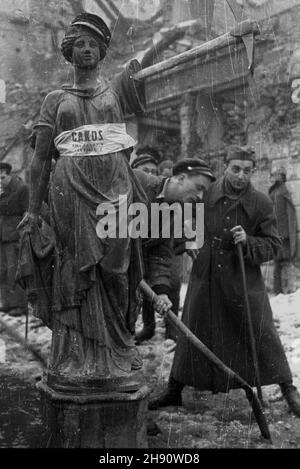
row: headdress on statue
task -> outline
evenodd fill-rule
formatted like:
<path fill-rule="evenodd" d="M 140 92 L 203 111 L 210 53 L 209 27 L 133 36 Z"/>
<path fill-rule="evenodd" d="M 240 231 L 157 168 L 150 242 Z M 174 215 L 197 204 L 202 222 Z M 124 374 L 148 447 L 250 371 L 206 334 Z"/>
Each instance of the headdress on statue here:
<path fill-rule="evenodd" d="M 88 30 L 89 33 L 92 34 L 97 41 L 99 46 L 101 61 L 105 56 L 110 43 L 111 38 L 111 34 L 109 29 L 105 22 L 97 15 L 85 12 L 80 14 L 73 20 L 71 24 L 68 28 L 66 32 L 65 36 L 61 44 L 61 49 L 62 53 L 67 61 L 72 62 L 73 48 L 75 40 Z"/>
<path fill-rule="evenodd" d="M 173 176 L 178 175 L 183 173 L 190 175 L 196 175 L 200 174 L 209 177 L 213 181 L 217 180 L 216 179 L 212 171 L 208 165 L 204 160 L 197 158 L 185 158 L 180 160 L 174 164 L 173 169 Z"/>
<path fill-rule="evenodd" d="M 226 162 L 227 163 L 232 160 L 251 160 L 253 163 L 255 167 L 256 164 L 256 156 L 254 148 L 249 146 L 242 146 L 234 145 L 230 147 L 229 147 L 227 151 Z"/>
<path fill-rule="evenodd" d="M 10 164 L 6 162 L 0 162 L 0 171 L 5 171 L 9 174 L 11 172 L 12 168 L 11 164 Z"/>

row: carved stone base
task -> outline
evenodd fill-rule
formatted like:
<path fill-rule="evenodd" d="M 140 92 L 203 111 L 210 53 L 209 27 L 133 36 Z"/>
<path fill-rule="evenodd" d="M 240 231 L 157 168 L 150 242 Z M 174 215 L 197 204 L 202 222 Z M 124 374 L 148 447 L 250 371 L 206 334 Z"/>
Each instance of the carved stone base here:
<path fill-rule="evenodd" d="M 150 392 L 147 386 L 141 387 L 138 391 L 129 393 L 118 393 L 80 394 L 80 395 L 57 392 L 42 381 L 36 384 L 41 393 L 43 417 L 47 428 L 48 436 L 47 447 L 56 448 L 147 448 L 146 418 L 147 408 L 147 398 Z"/>

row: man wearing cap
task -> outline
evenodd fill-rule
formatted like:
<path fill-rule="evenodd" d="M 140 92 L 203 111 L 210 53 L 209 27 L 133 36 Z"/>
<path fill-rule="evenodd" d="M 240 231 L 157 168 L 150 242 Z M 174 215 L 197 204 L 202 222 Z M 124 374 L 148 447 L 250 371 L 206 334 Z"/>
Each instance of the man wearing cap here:
<path fill-rule="evenodd" d="M 202 160 L 195 158 L 184 158 L 174 165 L 173 176 L 166 178 L 162 178 L 149 175 L 139 169 L 134 170 L 135 174 L 143 187 L 148 197 L 149 203 L 148 213 L 151 213 L 151 203 L 167 203 L 180 202 L 185 203 L 200 202 L 211 183 L 215 178 L 208 165 Z M 176 252 L 181 253 L 185 251 L 192 255 L 195 251 L 185 249 L 186 238 L 184 237 L 177 240 L 172 237 L 172 228 L 170 231 L 172 239 L 161 237 L 161 226 L 159 229 L 160 236 L 157 238 L 151 238 L 151 232 L 147 239 L 142 240 L 146 275 L 146 280 L 159 296 L 161 307 L 154 305 L 158 312 L 163 312 L 170 308 L 174 299 L 172 289 L 173 276 L 172 267 L 172 263 L 174 258 L 175 240 L 176 242 Z M 151 221 L 149 217 L 149 228 Z"/>
<path fill-rule="evenodd" d="M 148 146 L 138 148 L 136 151 L 136 158 L 132 161 L 131 166 L 133 170 L 138 168 L 148 174 L 151 174 L 157 177 L 158 173 L 158 164 L 160 156 L 158 152 L 155 148 Z"/>
<path fill-rule="evenodd" d="M 27 302 L 25 293 L 20 287 L 15 285 L 15 277 L 17 265 L 19 248 L 19 235 L 16 228 L 25 212 L 28 205 L 29 191 L 27 185 L 18 177 L 11 174 L 12 166 L 8 163 L 4 162 L 0 162 L 0 310 L 5 311 L 12 315 L 19 315 L 27 312 Z"/>
<path fill-rule="evenodd" d="M 243 248 L 249 298 L 261 381 L 261 385 L 279 384 L 291 410 L 300 417 L 300 396 L 292 381 L 291 372 L 273 320 L 272 313 L 259 265 L 274 258 L 280 248 L 280 239 L 277 231 L 276 220 L 271 200 L 252 186 L 250 180 L 255 167 L 255 152 L 247 147 L 231 147 L 228 152 L 224 177 L 211 185 L 205 200 L 205 241 L 193 266 L 185 301 L 182 320 L 202 342 L 210 348 L 223 362 L 237 373 L 253 387 L 255 383 L 255 373 L 250 351 L 249 339 L 245 317 L 241 270 L 239 264 L 235 244 L 241 243 Z M 149 403 L 149 408 L 154 409 L 168 405 L 182 405 L 181 391 L 185 385 L 193 386 L 200 390 L 209 390 L 213 392 L 227 392 L 234 385 L 190 344 L 183 338 L 179 338 L 170 375 L 167 392 Z"/>
<path fill-rule="evenodd" d="M 289 192 L 286 186 L 286 173 L 285 169 L 281 167 L 277 168 L 275 166 L 270 175 L 270 181 L 272 185 L 269 189 L 269 195 L 274 205 L 277 221 L 278 231 L 282 241 L 282 246 L 274 259 L 273 287 L 275 295 L 282 293 L 291 293 L 293 290 L 291 283 L 292 272 L 290 272 L 290 267 L 297 252 L 297 220 L 295 208 Z"/>
<path fill-rule="evenodd" d="M 172 310 L 177 316 L 179 307 L 179 297 L 180 281 L 173 266 L 177 267 L 177 261 L 178 257 L 175 254 L 175 248 L 182 249 L 182 240 L 177 240 L 178 244 L 177 247 L 175 238 L 171 240 L 159 238 L 160 239 L 143 240 L 143 255 L 146 272 L 145 279 L 161 299 L 170 300 L 172 304 Z M 160 156 L 157 150 L 149 145 L 138 149 L 136 152 L 137 156 L 131 164 L 132 168 L 141 170 L 147 174 L 157 175 L 157 169 Z M 154 307 L 148 298 L 144 297 L 142 311 L 143 327 L 136 335 L 136 344 L 141 344 L 144 340 L 148 340 L 154 336 L 155 332 L 155 314 Z M 171 326 L 167 322 L 166 327 L 166 338 L 170 338 L 175 339 L 176 335 Z M 199 160 L 190 160 L 192 165 L 197 165 Z M 159 195 L 154 199 L 158 202 L 163 201 Z M 159 185 L 159 193 L 163 179 Z M 172 180 L 168 183 L 172 185 Z"/>

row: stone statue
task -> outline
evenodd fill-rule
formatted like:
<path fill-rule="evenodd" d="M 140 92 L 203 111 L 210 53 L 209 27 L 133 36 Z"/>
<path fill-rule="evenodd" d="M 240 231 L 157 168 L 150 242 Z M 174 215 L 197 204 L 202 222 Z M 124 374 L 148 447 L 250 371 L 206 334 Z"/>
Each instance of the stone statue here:
<path fill-rule="evenodd" d="M 96 229 L 98 221 L 97 208 L 101 203 L 110 202 L 119 210 L 119 194 L 128 206 L 135 201 L 144 202 L 146 196 L 128 162 L 128 157 L 136 141 L 125 132 L 124 112 L 143 112 L 143 106 L 131 76 L 138 66 L 136 61 L 131 62 L 112 84 L 101 77 L 101 61 L 105 56 L 111 37 L 108 27 L 100 17 L 89 13 L 82 13 L 73 20 L 64 37 L 61 48 L 64 56 L 74 67 L 74 82 L 48 94 L 43 102 L 38 123 L 35 127 L 35 151 L 30 170 L 30 200 L 28 212 L 21 223 L 22 241 L 18 275 L 19 281 L 24 284 L 35 307 L 35 314 L 43 319 L 53 332 L 51 351 L 48 366 L 48 384 L 55 389 L 76 390 L 81 387 L 106 391 L 133 391 L 140 388 L 142 363 L 134 343 L 134 326 L 138 309 L 136 294 L 137 286 L 143 275 L 139 242 L 128 238 L 99 238 Z M 43 202 L 48 187 L 49 227 L 41 218 Z M 51 172 L 51 160 L 55 157 L 55 167 Z"/>

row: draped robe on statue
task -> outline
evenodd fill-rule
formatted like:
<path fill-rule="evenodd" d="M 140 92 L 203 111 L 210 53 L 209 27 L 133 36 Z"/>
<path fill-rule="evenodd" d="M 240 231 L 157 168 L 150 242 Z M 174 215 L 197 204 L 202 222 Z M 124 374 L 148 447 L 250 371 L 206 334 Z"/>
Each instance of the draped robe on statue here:
<path fill-rule="evenodd" d="M 82 385 L 109 390 L 133 390 L 139 388 L 141 381 L 140 371 L 142 364 L 134 344 L 133 331 L 138 309 L 136 288 L 143 275 L 139 241 L 128 237 L 99 239 L 99 205 L 108 202 L 119 212 L 119 194 L 127 207 L 134 201 L 145 202 L 146 196 L 130 167 L 126 155 L 126 151 L 136 143 L 126 132 L 122 114 L 135 103 L 128 91 L 128 69 L 115 88 L 102 81 L 97 89 L 86 90 L 64 87 L 48 94 L 42 106 L 37 132 L 42 125 L 53 128 L 53 142 L 58 158 L 50 180 L 49 193 L 50 224 L 54 234 L 52 261 L 47 263 L 43 248 L 44 233 L 32 233 L 31 238 L 30 267 L 25 267 L 28 254 L 25 235 L 19 265 L 19 279 L 26 279 L 27 290 L 36 301 L 36 315 L 40 316 L 53 331 L 50 357 L 48 367 L 48 383 L 57 388 L 64 386 L 71 388 Z M 41 300 L 41 283 L 48 292 L 48 307 Z M 36 264 L 45 265 L 37 271 Z M 136 109 L 139 103 L 135 95 Z M 49 267 L 53 273 L 49 276 Z"/>

